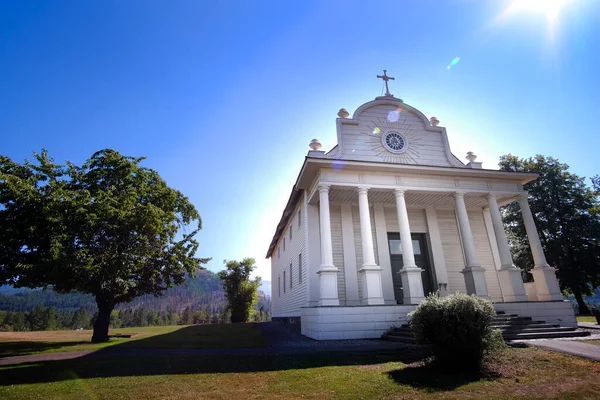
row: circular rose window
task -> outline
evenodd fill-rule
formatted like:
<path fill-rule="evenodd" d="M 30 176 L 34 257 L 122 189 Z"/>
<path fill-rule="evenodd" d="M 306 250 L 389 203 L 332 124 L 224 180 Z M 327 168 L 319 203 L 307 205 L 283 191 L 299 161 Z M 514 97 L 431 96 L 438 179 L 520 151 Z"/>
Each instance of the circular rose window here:
<path fill-rule="evenodd" d="M 396 153 L 401 153 L 407 150 L 407 141 L 404 135 L 398 132 L 393 131 L 389 131 L 382 136 L 382 142 L 385 148 L 391 152 Z"/>

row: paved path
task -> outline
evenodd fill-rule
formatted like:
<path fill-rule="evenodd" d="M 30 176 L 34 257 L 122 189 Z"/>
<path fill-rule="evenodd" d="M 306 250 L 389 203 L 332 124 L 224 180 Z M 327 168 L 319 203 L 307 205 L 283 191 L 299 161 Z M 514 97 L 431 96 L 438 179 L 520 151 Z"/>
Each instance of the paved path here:
<path fill-rule="evenodd" d="M 579 328 L 588 329 L 593 329 L 600 330 L 600 325 L 595 323 L 589 322 L 578 322 L 578 324 Z"/>
<path fill-rule="evenodd" d="M 582 357 L 597 361 L 600 361 L 600 345 L 589 344 L 584 342 L 569 340 L 554 340 L 543 340 L 527 341 L 529 345 L 545 349 Z"/>

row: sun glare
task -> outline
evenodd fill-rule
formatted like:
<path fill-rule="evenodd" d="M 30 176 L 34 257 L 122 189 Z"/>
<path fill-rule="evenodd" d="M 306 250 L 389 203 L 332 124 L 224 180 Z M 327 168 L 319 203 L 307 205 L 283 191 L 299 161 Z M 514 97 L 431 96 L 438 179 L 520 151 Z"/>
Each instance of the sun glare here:
<path fill-rule="evenodd" d="M 566 7 L 575 2 L 575 0 L 513 0 L 510 4 L 499 16 L 497 20 L 498 22 L 516 14 L 530 13 L 541 14 L 545 16 L 550 42 L 554 41 L 555 32 L 562 12 L 564 11 Z"/>
<path fill-rule="evenodd" d="M 524 11 L 531 11 L 544 13 L 549 23 L 554 23 L 559 16 L 563 8 L 573 1 L 571 0 L 513 0 L 507 11 L 509 13 Z"/>

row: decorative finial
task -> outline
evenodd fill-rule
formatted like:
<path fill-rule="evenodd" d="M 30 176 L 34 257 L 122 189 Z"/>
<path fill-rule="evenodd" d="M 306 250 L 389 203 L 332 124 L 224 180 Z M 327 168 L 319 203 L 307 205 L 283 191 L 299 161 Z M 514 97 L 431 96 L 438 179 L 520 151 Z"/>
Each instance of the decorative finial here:
<path fill-rule="evenodd" d="M 477 157 L 473 152 L 469 151 L 467 154 L 466 159 L 470 162 L 472 163 L 473 162 L 477 159 Z"/>
<path fill-rule="evenodd" d="M 433 116 L 430 119 L 430 124 L 433 126 L 438 126 L 440 121 L 439 120 L 437 117 Z"/>
<path fill-rule="evenodd" d="M 343 118 L 348 118 L 349 114 L 349 113 L 345 108 L 341 108 L 338 113 L 338 117 Z"/>
<path fill-rule="evenodd" d="M 377 75 L 377 78 L 383 79 L 385 81 L 386 91 L 386 96 L 393 97 L 393 95 L 389 92 L 388 81 L 391 80 L 395 80 L 395 78 L 393 77 L 387 76 L 387 70 L 383 69 L 384 73 L 383 75 Z"/>
<path fill-rule="evenodd" d="M 309 147 L 312 149 L 310 150 L 316 151 L 320 150 L 322 146 L 318 139 L 314 139 L 310 142 Z"/>

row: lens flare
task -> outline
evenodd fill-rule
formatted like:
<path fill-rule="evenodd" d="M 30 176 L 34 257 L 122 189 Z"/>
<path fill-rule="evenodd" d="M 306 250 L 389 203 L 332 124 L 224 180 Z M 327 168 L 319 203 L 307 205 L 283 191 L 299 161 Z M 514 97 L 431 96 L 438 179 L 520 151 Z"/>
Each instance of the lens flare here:
<path fill-rule="evenodd" d="M 460 57 L 455 57 L 449 64 L 446 68 L 447 69 L 449 69 L 454 66 L 457 65 L 460 60 Z"/>
<path fill-rule="evenodd" d="M 399 118 L 400 113 L 396 110 L 393 110 L 389 112 L 387 116 L 388 121 L 393 122 L 397 122 Z"/>
<path fill-rule="evenodd" d="M 373 130 L 373 134 L 375 135 L 380 134 L 381 131 L 379 127 L 375 127 Z"/>

